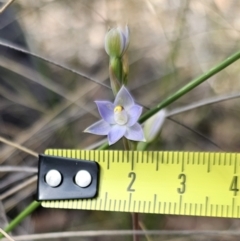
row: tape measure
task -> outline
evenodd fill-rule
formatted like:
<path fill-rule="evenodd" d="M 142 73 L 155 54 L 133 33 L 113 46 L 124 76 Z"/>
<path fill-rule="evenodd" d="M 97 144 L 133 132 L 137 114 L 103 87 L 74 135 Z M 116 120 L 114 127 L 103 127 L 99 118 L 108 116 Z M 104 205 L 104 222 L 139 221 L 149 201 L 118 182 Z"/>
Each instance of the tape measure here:
<path fill-rule="evenodd" d="M 88 199 L 65 200 L 64 194 L 60 200 L 48 201 L 42 201 L 42 206 L 50 208 L 60 208 L 111 211 L 182 215 L 204 216 L 219 217 L 229 217 L 240 218 L 240 194 L 239 190 L 240 160 L 240 154 L 236 153 L 182 152 L 137 151 L 117 151 L 109 150 L 105 151 L 89 150 L 47 150 L 46 154 L 52 156 L 57 156 L 76 159 L 90 160 L 98 163 L 100 168 L 98 192 L 96 198 Z"/>

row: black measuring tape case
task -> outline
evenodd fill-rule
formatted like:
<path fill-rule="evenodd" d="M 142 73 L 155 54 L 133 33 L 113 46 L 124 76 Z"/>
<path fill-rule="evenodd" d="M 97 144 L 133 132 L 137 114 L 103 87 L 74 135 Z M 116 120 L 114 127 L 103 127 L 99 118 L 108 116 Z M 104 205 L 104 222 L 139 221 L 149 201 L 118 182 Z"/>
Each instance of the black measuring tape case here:
<path fill-rule="evenodd" d="M 52 156 L 42 154 L 39 155 L 38 174 L 37 197 L 37 201 L 52 200 L 80 199 L 87 199 L 96 197 L 98 192 L 99 170 L 99 166 L 97 162 L 67 158 Z M 84 171 L 89 176 L 90 180 L 88 186 L 84 187 L 77 185 L 76 180 L 76 176 L 80 171 Z M 48 174 L 51 171 L 57 173 L 59 178 L 59 183 L 55 186 L 49 185 L 46 179 Z"/>

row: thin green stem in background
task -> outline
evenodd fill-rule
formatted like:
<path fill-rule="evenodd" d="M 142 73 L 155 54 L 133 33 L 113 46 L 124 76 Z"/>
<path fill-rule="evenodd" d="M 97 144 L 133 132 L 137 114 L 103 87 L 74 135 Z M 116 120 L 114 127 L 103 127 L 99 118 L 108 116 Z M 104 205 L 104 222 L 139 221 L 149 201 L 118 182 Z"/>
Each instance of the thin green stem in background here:
<path fill-rule="evenodd" d="M 144 122 L 153 115 L 163 108 L 164 108 L 172 103 L 193 89 L 208 79 L 222 70 L 240 58 L 240 51 L 231 56 L 205 73 L 198 77 L 193 80 L 176 92 L 164 100 L 155 107 L 152 109 L 146 112 L 139 120 L 140 124 Z"/>
<path fill-rule="evenodd" d="M 40 206 L 40 202 L 34 201 L 24 209 L 18 216 L 14 218 L 4 230 L 4 231 L 8 233 L 9 232 L 13 230 L 22 220 L 30 214 L 37 208 Z M 1 235 L 0 233 L 0 239 L 4 238 L 3 237 L 2 233 Z"/>

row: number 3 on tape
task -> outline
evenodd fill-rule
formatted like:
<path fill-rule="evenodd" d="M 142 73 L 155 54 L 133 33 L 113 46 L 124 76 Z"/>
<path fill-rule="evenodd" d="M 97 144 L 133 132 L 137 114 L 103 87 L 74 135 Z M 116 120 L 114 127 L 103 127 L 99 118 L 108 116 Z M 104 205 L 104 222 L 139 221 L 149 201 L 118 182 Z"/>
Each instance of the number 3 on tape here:
<path fill-rule="evenodd" d="M 240 197 L 239 190 L 240 160 L 240 154 L 236 153 L 181 152 L 137 151 L 126 151 L 64 150 L 47 150 L 44 155 L 40 155 L 39 162 L 38 189 L 38 193 L 37 197 L 44 207 L 95 210 L 152 213 L 183 215 L 226 217 L 240 217 Z"/>

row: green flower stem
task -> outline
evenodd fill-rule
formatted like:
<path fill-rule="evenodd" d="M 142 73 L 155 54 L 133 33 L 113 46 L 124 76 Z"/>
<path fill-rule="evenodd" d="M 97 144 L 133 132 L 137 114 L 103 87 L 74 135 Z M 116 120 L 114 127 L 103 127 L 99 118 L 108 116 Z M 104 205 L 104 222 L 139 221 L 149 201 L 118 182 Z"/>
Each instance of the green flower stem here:
<path fill-rule="evenodd" d="M 122 62 L 121 58 L 117 57 L 110 57 L 109 68 L 109 73 L 111 88 L 113 92 L 114 95 L 116 95 L 120 88 L 122 84 L 123 69 L 122 68 Z"/>
<path fill-rule="evenodd" d="M 131 149 L 130 146 L 130 141 L 124 137 L 122 138 L 123 142 L 123 145 L 125 150 L 130 150 Z"/>
<path fill-rule="evenodd" d="M 40 202 L 34 201 L 24 209 L 18 216 L 14 218 L 4 230 L 4 231 L 8 233 L 9 232 L 13 230 L 22 220 L 30 214 L 37 208 L 40 206 Z M 0 233 L 0 239 L 4 238 L 3 237 L 2 233 L 1 235 Z"/>
<path fill-rule="evenodd" d="M 120 84 L 122 81 L 122 62 L 121 58 L 117 57 L 110 57 L 110 66 L 112 69 Z"/>
<path fill-rule="evenodd" d="M 156 113 L 163 108 L 169 105 L 190 91 L 202 83 L 228 66 L 240 58 L 240 51 L 239 51 L 217 65 L 205 73 L 198 77 L 193 80 L 176 92 L 164 100 L 155 107 L 152 109 L 148 111 L 143 115 L 141 117 L 139 120 L 140 123 L 146 122 L 145 121 Z"/>
<path fill-rule="evenodd" d="M 96 150 L 104 150 L 108 149 L 109 145 L 107 142 L 103 144 Z"/>
<path fill-rule="evenodd" d="M 137 146 L 137 150 L 139 151 L 143 151 L 147 149 L 150 143 L 148 142 L 139 142 Z"/>

